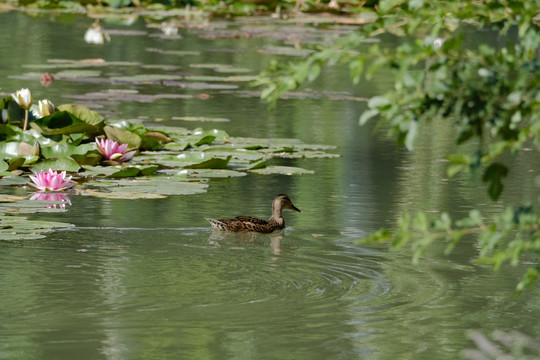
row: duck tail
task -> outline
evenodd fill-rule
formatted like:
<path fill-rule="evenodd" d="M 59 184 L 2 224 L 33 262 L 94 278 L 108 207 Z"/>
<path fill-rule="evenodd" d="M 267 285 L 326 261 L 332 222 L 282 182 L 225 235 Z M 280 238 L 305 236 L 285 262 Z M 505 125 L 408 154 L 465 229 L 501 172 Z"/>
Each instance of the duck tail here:
<path fill-rule="evenodd" d="M 205 218 L 206 220 L 210 222 L 213 229 L 219 230 L 223 230 L 226 228 L 226 224 L 223 222 L 222 221 L 210 218 Z"/>

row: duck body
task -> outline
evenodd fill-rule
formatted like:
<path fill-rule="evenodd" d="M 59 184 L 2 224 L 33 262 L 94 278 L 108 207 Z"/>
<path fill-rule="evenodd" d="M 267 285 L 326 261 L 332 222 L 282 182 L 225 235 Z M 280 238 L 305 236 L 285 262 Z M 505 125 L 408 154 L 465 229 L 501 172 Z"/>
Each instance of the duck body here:
<path fill-rule="evenodd" d="M 229 219 L 215 219 L 207 218 L 214 230 L 230 231 L 235 232 L 240 232 L 251 231 L 263 233 L 270 233 L 276 230 L 282 229 L 286 226 L 281 212 L 285 209 L 288 209 L 299 212 L 301 211 L 293 205 L 289 197 L 283 194 L 279 194 L 274 199 L 272 205 L 272 215 L 269 220 L 266 220 L 249 216 L 239 216 Z"/>

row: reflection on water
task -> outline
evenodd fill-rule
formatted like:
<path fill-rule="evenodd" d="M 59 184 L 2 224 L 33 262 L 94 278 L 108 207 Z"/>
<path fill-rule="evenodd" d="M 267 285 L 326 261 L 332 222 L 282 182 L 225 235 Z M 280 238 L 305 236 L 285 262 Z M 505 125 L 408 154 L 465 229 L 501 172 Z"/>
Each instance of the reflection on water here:
<path fill-rule="evenodd" d="M 358 249 L 347 254 L 332 245 L 322 257 L 316 247 L 291 234 L 286 235 L 289 245 L 281 247 L 281 255 L 276 255 L 267 238 L 255 239 L 243 236 L 220 239 L 220 247 L 208 242 L 211 230 L 195 228 L 150 231 L 123 229 L 82 229 L 52 234 L 45 242 L 34 245 L 28 244 L 18 249 L 17 261 L 38 250 L 38 254 L 28 261 L 22 278 L 10 277 L 13 271 L 3 272 L 4 291 L 0 297 L 10 315 L 4 324 L 5 328 L 22 327 L 26 342 L 39 345 L 31 339 L 47 337 L 46 348 L 61 340 L 79 343 L 78 334 L 88 334 L 87 345 L 97 346 L 87 358 L 118 352 L 122 359 L 155 349 L 157 357 L 176 351 L 179 355 L 190 358 L 197 357 L 202 345 L 210 358 L 220 354 L 240 354 L 246 340 L 256 355 L 276 347 L 275 355 L 303 356 L 306 346 L 312 347 L 315 358 L 328 358 L 340 353 L 354 355 L 356 351 L 345 335 L 356 333 L 354 326 L 347 325 L 349 313 L 360 299 L 374 299 L 385 281 L 378 270 L 378 261 L 364 258 Z M 58 317 L 54 324 L 55 334 L 46 334 L 51 317 Z M 17 344 L 17 335 L 4 333 L 10 341 L 3 344 Z M 161 339 L 168 339 L 170 348 L 161 345 L 155 348 Z M 65 356 L 74 355 L 68 348 L 59 346 Z M 84 323 L 84 329 L 76 329 L 79 323 Z"/>
<path fill-rule="evenodd" d="M 41 192 L 36 192 L 31 195 L 30 200 L 38 200 L 42 201 L 51 202 L 44 205 L 48 208 L 52 208 L 56 209 L 57 207 L 60 209 L 65 209 L 67 205 L 71 205 L 71 202 L 67 194 L 60 192 L 43 192 L 39 191 Z"/>
<path fill-rule="evenodd" d="M 241 178 L 212 180 L 207 194 L 132 201 L 75 196 L 64 199 L 41 198 L 58 206 L 72 205 L 60 220 L 76 224 L 74 229 L 54 232 L 39 240 L 0 243 L 0 320 L 0 358 L 35 359 L 178 359 L 236 358 L 241 359 L 449 359 L 470 345 L 464 334 L 467 329 L 493 330 L 515 328 L 529 334 L 540 334 L 540 326 L 534 321 L 540 314 L 537 289 L 515 300 L 512 292 L 522 267 L 497 273 L 474 264 L 476 250 L 465 240 L 449 258 L 442 255 L 444 246 L 431 248 L 419 266 L 412 266 L 408 252 L 398 253 L 356 245 L 355 240 L 383 226 L 391 227 L 396 217 L 404 210 L 445 211 L 458 215 L 477 205 L 490 209 L 500 205 L 488 203 L 481 185 L 464 177 L 446 179 L 444 156 L 452 146 L 449 125 L 437 123 L 424 129 L 415 153 L 406 153 L 371 128 L 357 126 L 364 102 L 311 96 L 282 100 L 273 112 L 244 89 L 205 88 L 203 93 L 196 89 L 142 83 L 127 85 L 112 83 L 106 76 L 116 76 L 115 69 L 102 68 L 100 81 L 79 82 L 68 73 L 58 74 L 54 59 L 101 59 L 126 62 L 121 74 L 153 73 L 167 64 L 175 75 L 215 76 L 208 64 L 224 64 L 257 72 L 273 57 L 267 54 L 283 42 L 274 31 L 258 38 L 218 37 L 210 30 L 181 30 L 178 37 L 150 37 L 143 21 L 136 22 L 127 32 L 98 47 L 80 41 L 93 20 L 67 17 L 51 20 L 12 13 L 0 15 L 5 35 L 22 30 L 36 35 L 34 51 L 28 53 L 0 42 L 8 54 L 0 70 L 3 81 L 2 91 L 39 86 L 39 76 L 21 79 L 12 77 L 34 69 L 49 71 L 56 81 L 35 91 L 36 98 L 50 98 L 57 104 L 94 93 L 132 91 L 151 95 L 167 93 L 190 96 L 161 98 L 151 103 L 97 100 L 91 103 L 109 119 L 164 120 L 175 118 L 231 119 L 218 125 L 232 135 L 286 138 L 338 146 L 339 159 L 282 160 L 284 165 L 315 169 L 315 176 L 246 176 Z M 288 193 L 303 212 L 286 218 L 287 229 L 269 235 L 213 232 L 204 217 L 227 213 L 267 217 L 269 200 L 277 193 Z M 328 92 L 346 93 L 349 98 L 368 97 L 389 87 L 385 75 L 356 88 L 349 83 L 347 71 L 329 67 L 313 86 Z M 538 190 L 524 178 L 508 179 L 509 201 L 523 198 L 538 199 Z M 324 31 L 314 26 L 288 24 L 290 33 L 305 32 L 317 42 L 324 41 Z M 535 151 L 518 157 L 514 165 L 528 169 L 532 180 L 539 169 L 533 168 Z M 213 127 L 206 123 L 169 120 L 166 126 Z M 250 24 L 219 22 L 225 35 Z M 20 187 L 0 191 L 29 197 L 28 189 Z M 39 214 L 34 219 L 59 221 L 58 213 Z M 329 33 L 349 30 L 336 28 Z"/>

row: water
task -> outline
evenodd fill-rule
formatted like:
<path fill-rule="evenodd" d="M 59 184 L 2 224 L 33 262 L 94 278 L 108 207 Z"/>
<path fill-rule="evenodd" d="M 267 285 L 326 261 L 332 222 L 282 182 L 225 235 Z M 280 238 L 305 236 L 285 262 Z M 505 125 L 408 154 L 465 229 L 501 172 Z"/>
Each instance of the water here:
<path fill-rule="evenodd" d="M 443 245 L 432 247 L 419 266 L 412 266 L 408 251 L 390 252 L 383 247 L 357 246 L 356 240 L 383 226 L 392 227 L 397 216 L 404 210 L 448 211 L 459 217 L 475 206 L 492 213 L 503 205 L 490 203 L 480 182 L 463 177 L 446 180 L 444 155 L 453 149 L 450 126 L 438 122 L 426 129 L 413 154 L 397 148 L 384 132 L 357 125 L 365 102 L 340 99 L 345 95 L 358 98 L 370 96 L 389 87 L 388 74 L 354 88 L 347 79 L 347 72 L 337 67 L 325 69 L 322 78 L 304 90 L 318 97 L 282 100 L 274 112 L 249 93 L 254 90 L 239 82 L 238 89 L 185 89 L 179 86 L 85 82 L 78 79 L 59 79 L 46 89 L 36 80 L 18 78 L 53 59 L 81 59 L 92 58 L 179 66 L 170 72 L 186 75 L 215 75 L 214 71 L 191 66 L 195 64 L 225 64 L 252 69 L 253 75 L 273 58 L 288 59 L 262 51 L 292 41 L 272 23 L 258 25 L 248 19 L 232 22 L 216 21 L 210 29 L 185 29 L 180 32 L 182 39 L 161 38 L 140 19 L 130 26 L 104 22 L 106 29 L 146 31 L 146 35 L 113 35 L 110 43 L 100 46 L 85 44 L 81 39 L 93 20 L 69 15 L 32 17 L 18 12 L 0 14 L 2 34 L 2 91 L 9 93 L 21 87 L 30 87 L 36 100 L 47 97 L 57 104 L 75 101 L 72 96 L 107 90 L 131 89 L 143 94 L 208 94 L 211 98 L 163 99 L 150 103 L 116 101 L 97 109 L 111 120 L 165 118 L 191 116 L 228 118 L 229 122 L 217 123 L 170 120 L 158 124 L 225 129 L 232 136 L 279 137 L 298 138 L 305 142 L 337 145 L 338 159 L 284 160 L 278 163 L 315 170 L 315 176 L 254 176 L 211 181 L 207 194 L 152 200 L 120 200 L 73 196 L 67 212 L 34 214 L 32 218 L 71 222 L 76 227 L 48 234 L 44 240 L 0 242 L 0 359 L 177 359 L 355 359 L 446 359 L 459 357 L 459 351 L 472 345 L 465 337 L 465 330 L 517 329 L 538 336 L 538 289 L 515 298 L 512 291 L 524 268 L 506 269 L 498 273 L 474 263 L 477 252 L 469 238 L 450 256 L 442 255 Z M 272 235 L 213 233 L 204 218 L 245 214 L 268 217 L 273 195 L 286 192 L 302 213 L 285 212 L 286 230 Z M 537 202 L 535 151 L 521 153 L 514 165 L 529 175 L 510 178 L 503 203 L 518 203 L 526 199 Z M 311 26 L 288 24 L 287 33 L 312 41 L 324 42 L 351 28 L 340 27 L 314 31 Z M 99 68 L 101 79 L 119 75 L 161 72 L 139 66 Z M 176 56 L 157 53 L 146 49 L 199 51 L 198 55 Z M 1 193 L 30 196 L 30 188 L 1 188 Z M 251 36 L 222 37 L 228 30 Z M 25 36 L 16 41 L 13 36 L 24 31 Z M 328 94 L 340 92 L 337 100 Z"/>

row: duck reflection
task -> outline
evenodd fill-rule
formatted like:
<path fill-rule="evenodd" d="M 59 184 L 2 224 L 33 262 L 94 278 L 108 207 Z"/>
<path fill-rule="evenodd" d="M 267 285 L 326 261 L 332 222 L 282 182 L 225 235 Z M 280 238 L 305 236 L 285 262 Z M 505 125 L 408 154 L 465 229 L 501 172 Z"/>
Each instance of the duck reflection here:
<path fill-rule="evenodd" d="M 282 251 L 281 245 L 282 247 L 283 234 L 280 232 L 268 234 L 262 234 L 254 232 L 237 233 L 217 231 L 213 231 L 207 240 L 209 244 L 216 247 L 221 247 L 227 244 L 227 248 L 232 249 L 244 249 L 243 244 L 253 244 L 260 245 L 267 244 L 268 237 L 270 239 L 270 245 L 273 255 L 280 255 Z"/>

